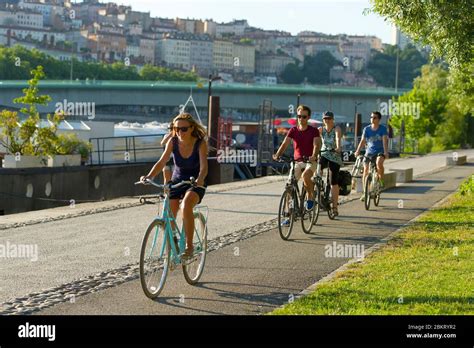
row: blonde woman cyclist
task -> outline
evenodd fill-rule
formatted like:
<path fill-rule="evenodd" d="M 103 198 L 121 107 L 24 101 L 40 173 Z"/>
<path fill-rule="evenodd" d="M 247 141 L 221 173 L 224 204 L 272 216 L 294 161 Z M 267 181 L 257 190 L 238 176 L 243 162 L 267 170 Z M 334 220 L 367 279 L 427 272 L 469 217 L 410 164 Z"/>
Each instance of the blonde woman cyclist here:
<path fill-rule="evenodd" d="M 186 248 L 183 258 L 188 258 L 192 256 L 193 252 L 193 245 L 194 223 L 193 208 L 200 203 L 204 196 L 205 192 L 205 181 L 208 171 L 208 147 L 205 128 L 193 119 L 192 115 L 184 113 L 175 117 L 173 121 L 173 126 L 172 135 L 166 144 L 165 150 L 161 157 L 146 176 L 142 176 L 139 180 L 152 179 L 164 168 L 172 153 L 173 155 L 174 168 L 170 183 L 174 184 L 183 181 L 187 181 L 192 177 L 196 178 L 197 186 L 185 185 L 170 191 L 170 207 L 173 214 L 176 218 L 179 209 L 180 200 L 182 200 L 183 219 L 186 238 Z"/>

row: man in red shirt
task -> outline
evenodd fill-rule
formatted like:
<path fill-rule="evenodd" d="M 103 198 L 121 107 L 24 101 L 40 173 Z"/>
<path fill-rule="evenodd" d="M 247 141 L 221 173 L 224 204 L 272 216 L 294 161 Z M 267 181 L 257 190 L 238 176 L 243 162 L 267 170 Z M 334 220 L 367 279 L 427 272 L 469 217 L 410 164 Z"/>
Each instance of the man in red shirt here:
<path fill-rule="evenodd" d="M 318 129 L 309 125 L 308 122 L 311 115 L 311 109 L 305 105 L 300 105 L 297 109 L 298 125 L 291 128 L 278 150 L 272 157 L 276 160 L 283 154 L 290 143 L 291 139 L 293 140 L 294 153 L 294 157 L 297 163 L 295 165 L 295 176 L 298 181 L 302 174 L 304 185 L 308 193 L 308 199 L 305 203 L 305 208 L 310 211 L 314 206 L 314 185 L 311 179 L 316 170 L 316 162 L 319 151 L 321 147 L 321 140 Z M 310 162 L 311 163 L 303 163 L 303 157 L 308 157 Z"/>

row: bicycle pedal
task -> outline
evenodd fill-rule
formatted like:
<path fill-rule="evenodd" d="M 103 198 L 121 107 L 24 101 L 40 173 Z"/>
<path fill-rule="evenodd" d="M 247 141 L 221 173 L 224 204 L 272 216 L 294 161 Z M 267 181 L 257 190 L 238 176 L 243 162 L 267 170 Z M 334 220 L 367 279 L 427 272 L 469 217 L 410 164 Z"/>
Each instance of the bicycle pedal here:
<path fill-rule="evenodd" d="M 198 257 L 198 255 L 193 255 L 192 257 L 182 260 L 182 264 L 184 265 L 188 265 L 196 261 Z"/>

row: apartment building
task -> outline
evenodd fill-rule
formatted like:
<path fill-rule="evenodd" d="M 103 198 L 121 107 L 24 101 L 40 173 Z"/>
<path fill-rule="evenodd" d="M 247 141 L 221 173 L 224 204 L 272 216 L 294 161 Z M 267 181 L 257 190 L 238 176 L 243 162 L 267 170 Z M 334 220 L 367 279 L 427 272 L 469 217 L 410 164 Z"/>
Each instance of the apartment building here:
<path fill-rule="evenodd" d="M 229 41 L 218 40 L 214 40 L 213 59 L 213 67 L 214 71 L 226 73 L 232 73 L 234 69 L 233 43 Z"/>
<path fill-rule="evenodd" d="M 255 46 L 251 44 L 239 43 L 233 43 L 234 71 L 235 73 L 239 73 L 255 75 Z"/>

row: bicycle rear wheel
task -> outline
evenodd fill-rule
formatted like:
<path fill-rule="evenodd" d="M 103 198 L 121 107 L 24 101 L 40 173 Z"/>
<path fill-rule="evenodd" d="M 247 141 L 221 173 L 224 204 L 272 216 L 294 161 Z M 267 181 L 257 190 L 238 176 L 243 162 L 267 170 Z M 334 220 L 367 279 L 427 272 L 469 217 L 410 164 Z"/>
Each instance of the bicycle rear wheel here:
<path fill-rule="evenodd" d="M 372 179 L 372 178 L 371 174 L 369 174 L 366 179 L 365 185 L 364 196 L 364 205 L 366 210 L 369 210 L 370 208 L 371 191 L 372 187 L 371 183 Z"/>
<path fill-rule="evenodd" d="M 140 255 L 139 269 L 141 286 L 144 292 L 147 297 L 153 299 L 157 297 L 163 289 L 169 269 L 170 253 L 170 245 L 169 236 L 167 235 L 164 222 L 159 220 L 154 220 L 149 226 L 144 236 L 142 243 Z"/>
<path fill-rule="evenodd" d="M 293 189 L 287 188 L 283 193 L 281 197 L 279 208 L 278 219 L 278 225 L 280 237 L 284 240 L 288 240 L 293 228 L 294 220 L 294 204 Z"/>
<path fill-rule="evenodd" d="M 329 219 L 333 220 L 335 219 L 335 215 L 333 211 L 332 204 L 333 203 L 329 203 L 328 206 L 327 214 L 328 214 Z"/>
<path fill-rule="evenodd" d="M 194 250 L 193 257 L 189 260 L 184 260 L 182 270 L 183 268 L 183 273 L 186 280 L 190 285 L 196 284 L 201 276 L 204 268 L 206 258 L 207 250 L 207 224 L 205 218 L 203 214 L 199 212 L 194 212 L 194 233 L 193 242 Z"/>

